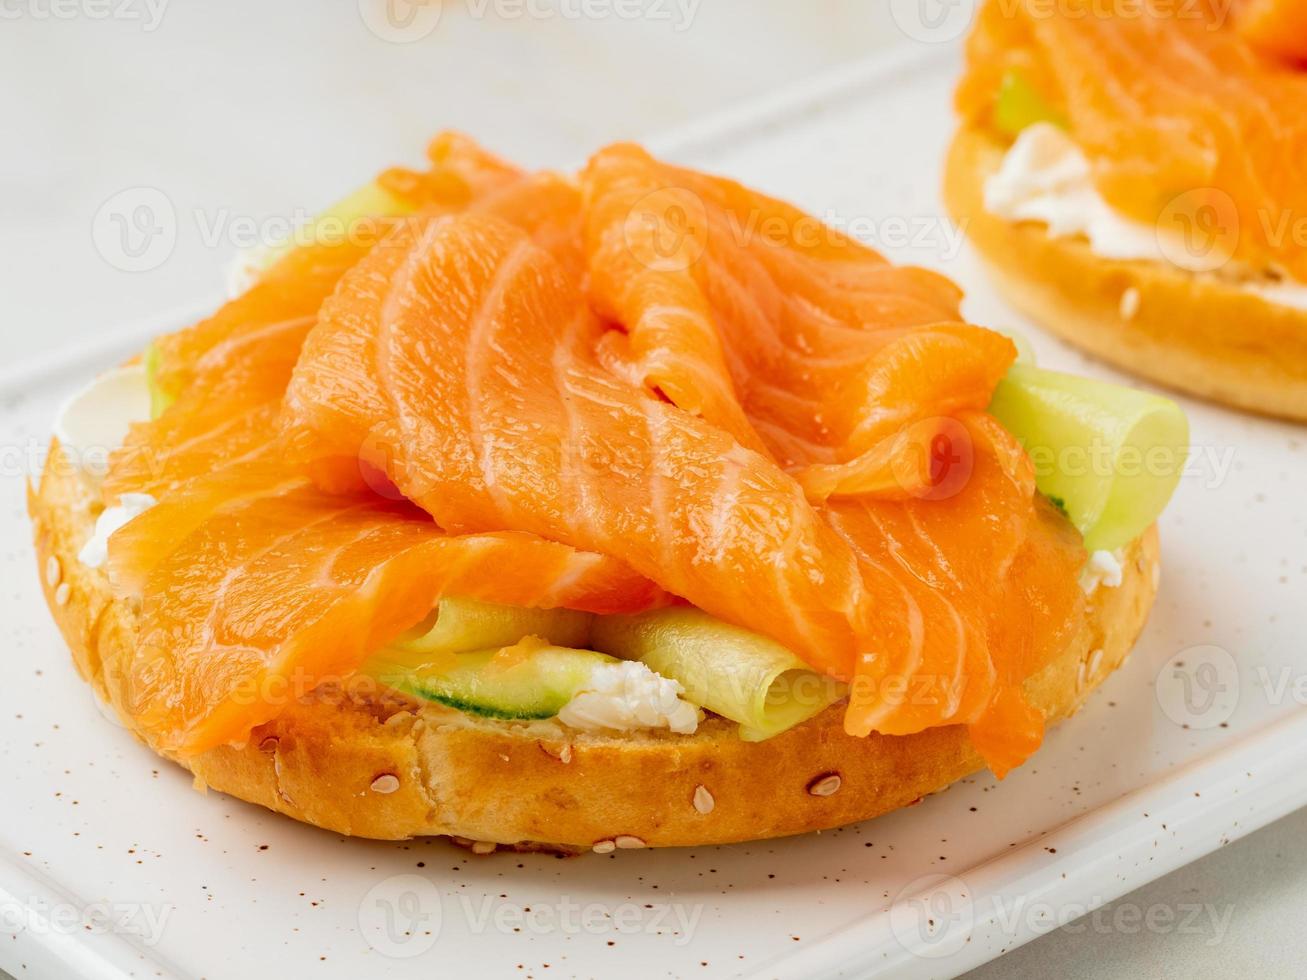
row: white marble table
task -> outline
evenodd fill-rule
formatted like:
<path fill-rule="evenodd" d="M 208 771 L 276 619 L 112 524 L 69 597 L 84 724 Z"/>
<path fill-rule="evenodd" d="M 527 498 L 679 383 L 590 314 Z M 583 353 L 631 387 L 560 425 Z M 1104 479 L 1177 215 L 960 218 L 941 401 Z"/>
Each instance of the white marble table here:
<path fill-rule="evenodd" d="M 444 125 L 462 128 L 525 164 L 568 164 L 606 140 L 650 134 L 882 47 L 907 43 L 882 4 L 764 0 L 668 0 L 669 20 L 493 16 L 496 5 L 447 2 L 438 23 L 369 29 L 357 3 L 227 1 L 224 5 L 135 0 L 105 6 L 128 16 L 98 17 L 95 4 L 7 3 L 0 31 L 0 330 L 8 361 L 68 345 L 214 291 L 231 256 L 251 231 L 318 208 L 387 161 L 418 160 L 423 136 Z M 1210 906 L 1226 924 L 1194 929 L 1134 929 L 1106 912 L 1090 927 L 1054 933 L 976 972 L 978 977 L 1117 976 L 1174 975 L 1224 978 L 1256 962 L 1265 978 L 1300 976 L 1307 968 L 1299 925 L 1307 914 L 1307 810 L 1114 903 L 1144 909 Z M 124 191 L 171 207 L 176 234 L 170 248 L 136 255 L 112 215 L 135 215 L 122 205 Z"/>

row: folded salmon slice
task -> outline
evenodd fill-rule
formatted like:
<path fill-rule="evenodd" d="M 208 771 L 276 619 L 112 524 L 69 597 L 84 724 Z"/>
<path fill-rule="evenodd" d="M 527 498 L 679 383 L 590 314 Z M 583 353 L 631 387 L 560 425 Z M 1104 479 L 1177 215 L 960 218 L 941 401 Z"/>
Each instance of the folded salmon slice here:
<path fill-rule="evenodd" d="M 958 288 L 934 272 L 893 266 L 877 253 L 807 214 L 730 181 L 657 162 L 638 146 L 620 144 L 597 153 L 581 177 L 586 200 L 586 241 L 591 298 L 599 312 L 623 328 L 604 339 L 610 358 L 621 354 L 626 372 L 680 407 L 730 432 L 741 444 L 769 455 L 794 474 L 816 500 L 836 494 L 907 496 L 930 481 L 914 480 L 915 467 L 895 464 L 940 433 L 937 425 L 908 426 L 966 409 L 983 410 L 1015 354 L 1009 339 L 961 321 Z"/>
<path fill-rule="evenodd" d="M 141 595 L 137 655 L 121 679 L 125 702 L 159 748 L 185 755 L 246 738 L 251 728 L 275 717 L 292 701 L 326 685 L 342 688 L 367 655 L 423 619 L 445 592 L 513 605 L 576 608 L 600 613 L 640 610 L 660 601 L 659 591 L 615 561 L 521 533 L 452 537 L 441 533 L 425 515 L 408 505 L 371 497 L 343 498 L 320 493 L 301 478 L 215 506 L 149 572 Z M 189 521 L 185 508 L 163 505 L 146 513 L 152 532 L 168 533 L 161 516 Z M 112 543 L 116 551 L 131 546 L 132 533 Z"/>
<path fill-rule="evenodd" d="M 770 606 L 773 633 L 833 673 L 850 675 L 856 622 L 866 609 L 856 561 L 832 529 L 819 520 L 792 479 L 715 427 L 607 374 L 590 355 L 602 330 L 573 277 L 522 230 L 490 215 L 464 215 L 408 225 L 348 275 L 322 310 L 287 391 L 286 414 L 294 456 L 307 461 L 327 485 L 340 491 L 360 482 L 360 461 L 377 468 L 451 534 L 518 529 L 617 558 L 666 589 L 723 618 L 739 623 Z"/>
<path fill-rule="evenodd" d="M 1230 256 L 1256 273 L 1279 273 L 1307 282 L 1307 256 L 1299 231 L 1307 202 L 1307 72 L 1257 46 L 1272 35 L 1291 50 L 1302 50 L 1307 33 L 1290 33 L 1290 27 L 1307 25 L 1302 2 L 1251 2 L 1230 15 L 1229 4 L 1215 0 L 1180 5 L 1160 0 L 1114 6 L 1079 0 L 1050 5 L 1034 0 L 990 0 L 981 11 L 967 49 L 967 69 L 957 93 L 958 108 L 966 118 L 986 121 L 1005 78 L 1015 72 L 1067 123 L 1070 135 L 1091 160 L 1097 186 L 1110 203 L 1125 214 L 1180 235 L 1196 261 L 1216 263 Z"/>
<path fill-rule="evenodd" d="M 1025 706 L 1017 686 L 1056 650 L 1054 638 L 1081 610 L 1075 572 L 1084 556 L 1077 541 L 1061 540 L 1041 569 L 1057 599 L 1029 645 L 1036 653 L 996 665 L 990 638 L 1005 634 L 1000 618 L 1023 615 L 989 603 L 1012 585 L 1008 573 L 1020 553 L 1048 531 L 1038 517 L 1030 463 L 1010 436 L 984 413 L 960 409 L 953 423 L 977 456 L 964 484 L 943 500 L 887 501 L 864 496 L 828 505 L 810 503 L 799 483 L 761 449 L 750 448 L 704 400 L 685 410 L 663 388 L 634 383 L 604 360 L 605 325 L 593 316 L 578 280 L 519 229 L 487 215 L 464 215 L 408 225 L 345 277 L 307 340 L 286 397 L 286 419 L 294 457 L 308 462 L 324 485 L 344 491 L 375 467 L 452 534 L 519 529 L 618 558 L 665 589 L 720 617 L 774 637 L 823 672 L 855 681 L 847 727 L 854 732 L 909 733 L 933 725 L 964 721 L 984 733 L 995 718 L 1020 720 L 1009 746 L 992 739 L 991 764 L 1001 773 L 1037 745 L 1043 721 Z M 886 699 L 887 685 L 896 678 L 933 678 L 948 694 L 923 702 Z M 916 416 L 899 408 L 890 391 L 884 401 L 900 426 Z M 1006 341 L 994 346 L 998 357 L 1011 357 Z M 591 282 L 605 274 L 590 257 Z M 681 381 L 672 359 L 664 377 Z M 718 391 L 734 397 L 729 376 Z M 752 427 L 743 409 L 735 421 Z"/>
<path fill-rule="evenodd" d="M 304 339 L 316 319 L 318 309 L 344 273 L 403 220 L 392 216 L 361 219 L 346 235 L 295 248 L 261 274 L 255 283 L 204 321 L 155 340 L 154 386 L 171 404 L 156 420 L 134 425 L 125 445 L 114 454 L 103 489 L 107 503 L 126 491 L 160 496 L 218 468 L 274 456 L 280 403 Z M 444 214 L 479 205 L 512 208 L 518 197 L 510 189 L 526 179 L 523 173 L 458 133 L 445 132 L 428 146 L 429 170 L 422 172 L 393 168 L 379 175 L 376 182 L 414 211 Z"/>
<path fill-rule="evenodd" d="M 187 329 L 157 339 L 155 383 L 165 398 L 179 398 L 191 383 L 206 374 L 204 356 L 212 350 L 242 335 L 259 335 L 270 330 L 293 329 L 296 321 L 312 320 L 323 299 L 332 291 L 341 274 L 386 235 L 391 223 L 383 217 L 360 219 L 329 243 L 293 249 L 262 274 L 247 292 L 222 306 L 214 315 Z M 375 182 L 414 211 L 425 207 L 453 211 L 520 178 L 521 171 L 486 151 L 463 135 L 449 131 L 436 137 L 427 148 L 431 168 L 424 173 L 396 167 L 382 173 Z M 219 355 L 206 366 L 224 370 L 228 359 Z"/>
<path fill-rule="evenodd" d="M 192 379 L 186 390 L 153 421 L 133 424 L 123 445 L 113 452 L 101 491 L 108 504 L 126 492 L 147 493 L 159 499 L 183 487 L 188 480 L 273 455 L 282 397 L 314 315 L 276 323 L 261 331 L 240 333 L 212 347 L 199 361 L 200 374 Z"/>
<path fill-rule="evenodd" d="M 930 271 L 892 266 L 874 251 L 788 206 L 729 181 L 659 163 L 637 146 L 616 146 L 597 153 L 584 174 L 591 292 L 600 307 L 627 324 L 638 377 L 677 405 L 725 424 L 742 418 L 803 487 L 822 518 L 841 534 L 879 585 L 878 628 L 900 633 L 854 670 L 865 691 L 855 694 L 847 722 L 850 731 L 905 734 L 949 720 L 966 721 L 998 770 L 1023 758 L 1037 745 L 1042 727 L 1018 695 L 999 700 L 1063 649 L 1066 625 L 1079 617 L 1080 595 L 1072 583 L 1082 558 L 1079 544 L 1040 516 L 1031 463 L 1013 437 L 983 411 L 1015 355 L 1009 339 L 960 321 L 957 287 Z M 1010 600 L 1018 555 L 1036 552 L 1050 587 L 1044 616 L 1023 630 L 1009 628 L 1026 613 Z M 896 695 L 890 685 L 914 677 L 913 696 Z M 1006 731 L 1014 747 L 1001 755 L 995 738 Z M 717 406 L 699 396 L 705 390 L 719 393 Z M 721 358 L 695 355 L 705 345 Z"/>

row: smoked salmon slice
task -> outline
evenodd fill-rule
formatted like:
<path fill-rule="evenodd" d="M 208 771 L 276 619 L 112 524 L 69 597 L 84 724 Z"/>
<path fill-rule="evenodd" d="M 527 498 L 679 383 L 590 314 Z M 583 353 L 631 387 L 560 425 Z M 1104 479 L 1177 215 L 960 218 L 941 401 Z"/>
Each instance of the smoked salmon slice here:
<path fill-rule="evenodd" d="M 790 471 L 819 499 L 844 490 L 865 494 L 876 484 L 894 495 L 917 488 L 874 478 L 894 467 L 887 437 L 899 437 L 910 424 L 968 409 L 982 410 L 1016 353 L 1007 338 L 961 322 L 959 290 L 934 272 L 893 266 L 877 253 L 792 207 L 730 181 L 662 164 L 635 145 L 617 145 L 597 153 L 581 177 L 587 204 L 586 237 L 591 299 L 599 313 L 622 326 L 623 336 L 605 338 L 610 350 L 625 350 L 629 373 L 680 407 L 730 432 L 740 444 L 768 455 Z M 927 442 L 938 428 L 920 429 Z"/>
<path fill-rule="evenodd" d="M 470 214 L 408 225 L 344 279 L 308 339 L 286 397 L 291 450 L 340 490 L 357 477 L 361 457 L 382 468 L 400 491 L 425 509 L 451 534 L 515 529 L 617 557 L 667 590 L 735 623 L 780 590 L 793 613 L 774 626 L 787 643 L 810 650 L 824 668 L 847 675 L 853 654 L 849 618 L 861 615 L 861 582 L 852 556 L 833 531 L 816 517 L 796 484 L 761 456 L 738 446 L 727 433 L 605 373 L 589 354 L 603 328 L 589 310 L 577 282 L 522 230 L 494 217 Z"/>
<path fill-rule="evenodd" d="M 932 523 L 902 504 L 861 499 L 842 510 L 811 503 L 794 477 L 707 417 L 704 402 L 687 412 L 661 392 L 608 371 L 599 352 L 606 327 L 593 314 L 578 281 L 519 229 L 490 216 L 467 214 L 408 225 L 345 276 L 307 340 L 286 397 L 291 450 L 336 491 L 355 485 L 366 466 L 375 466 L 450 533 L 481 533 L 513 528 L 615 557 L 670 592 L 725 620 L 765 633 L 794 650 L 815 667 L 854 684 L 849 731 L 905 733 L 940 723 L 985 724 L 987 715 L 1003 705 L 1000 683 L 1021 683 L 994 665 L 988 637 L 1002 632 L 984 605 L 1031 536 L 1041 534 L 1029 461 L 997 423 L 979 413 L 958 424 L 983 460 L 956 495 L 956 506 L 931 512 Z M 886 681 L 926 673 L 953 679 L 959 692 L 924 705 L 894 703 L 883 698 Z M 1043 567 L 1062 588 L 1056 610 L 1070 618 L 1080 610 L 1074 573 L 1084 553 L 1069 541 L 1059 567 Z M 897 554 L 884 552 L 885 534 L 873 521 L 880 507 L 892 508 L 910 527 Z M 910 564 L 914 555 L 953 576 L 955 602 L 947 584 L 933 584 Z M 989 759 L 1000 772 L 1024 758 L 1025 750 Z M 1038 744 L 1040 719 L 1026 717 L 1024 745 Z M 1004 365 L 1011 349 L 1001 338 L 989 347 Z M 935 540 L 941 534 L 959 541 L 956 557 Z M 591 256 L 587 265 L 592 285 L 605 274 Z M 717 331 L 709 313 L 703 329 Z M 734 394 L 728 377 L 720 392 Z"/>
<path fill-rule="evenodd" d="M 146 732 L 179 755 L 242 739 L 296 697 L 343 684 L 370 653 L 427 615 L 444 592 L 510 604 L 627 613 L 677 599 L 777 640 L 819 670 L 851 684 L 846 730 L 903 734 L 960 723 L 1000 775 L 1034 751 L 1044 723 L 1020 689 L 1062 647 L 1081 620 L 1080 537 L 1037 493 L 1030 459 L 985 409 L 1015 353 L 1009 340 L 960 319 L 958 289 L 934 272 L 901 268 L 789 206 L 731 182 L 668 165 L 627 144 L 600 151 L 580 175 L 523 174 L 467 142 L 449 137 L 435 152 L 430 173 L 393 172 L 381 182 L 427 202 L 356 254 L 301 255 L 199 327 L 159 344 L 176 399 L 112 458 L 105 493 L 152 492 L 160 501 L 110 538 L 109 569 L 115 591 L 140 603 L 141 652 L 123 682 Z"/>
<path fill-rule="evenodd" d="M 1108 202 L 1125 215 L 1181 235 L 1196 260 L 1229 256 L 1254 276 L 1279 275 L 1307 282 L 1307 255 L 1299 228 L 1307 202 L 1307 71 L 1258 47 L 1272 39 L 1293 53 L 1307 44 L 1307 8 L 1300 2 L 1251 2 L 1229 15 L 1229 6 L 1214 0 L 1178 5 L 1160 0 L 1144 0 L 1119 12 L 1090 0 L 1071 0 L 1051 6 L 1034 0 L 991 0 L 981 10 L 967 48 L 967 68 L 956 97 L 963 117 L 985 124 L 1005 79 L 1017 76 L 1067 125 L 1068 133 L 1090 160 L 1096 185 Z"/>
<path fill-rule="evenodd" d="M 246 738 L 252 727 L 274 717 L 296 699 L 327 685 L 342 687 L 369 654 L 424 618 L 445 591 L 493 602 L 542 607 L 564 606 L 601 613 L 647 609 L 660 593 L 616 561 L 520 533 L 456 537 L 441 534 L 427 517 L 408 505 L 370 497 L 342 498 L 322 494 L 301 479 L 216 508 L 149 572 L 140 605 L 138 655 L 122 678 L 126 703 L 160 748 L 185 755 Z M 154 519 L 150 530 L 161 530 L 157 508 L 141 516 Z M 114 543 L 119 550 L 130 545 L 131 535 Z"/>
<path fill-rule="evenodd" d="M 128 492 L 146 493 L 158 498 L 178 489 L 189 480 L 228 467 L 256 461 L 269 452 L 277 436 L 281 400 L 304 339 L 315 319 L 310 315 L 276 323 L 259 332 L 241 332 L 211 348 L 197 363 L 197 375 L 179 397 L 152 421 L 133 424 L 123 445 L 112 453 L 102 490 L 107 503 Z"/>
<path fill-rule="evenodd" d="M 1038 722 L 1015 726 L 991 716 L 993 691 L 1018 685 L 1062 647 L 1056 624 L 1074 619 L 1080 596 L 1065 584 L 1083 559 L 1073 542 L 1049 551 L 1043 567 L 1064 585 L 1050 597 L 1049 620 L 1025 632 L 1032 656 L 995 656 L 1009 577 L 1016 556 L 1048 531 L 1036 514 L 1034 473 L 1016 441 L 983 411 L 1014 357 L 1010 340 L 961 321 L 957 288 L 929 271 L 892 266 L 875 252 L 788 206 L 729 181 L 659 163 L 638 147 L 618 146 L 597 153 L 585 173 L 591 289 L 600 307 L 629 325 L 631 346 L 645 363 L 644 380 L 674 403 L 695 413 L 715 413 L 693 394 L 684 405 L 681 392 L 719 391 L 752 427 L 771 453 L 802 486 L 822 517 L 842 534 L 882 591 L 881 611 L 906 629 L 892 644 L 881 642 L 878 658 L 858 661 L 854 672 L 869 690 L 849 711 L 849 731 L 907 734 L 947 719 L 1021 733 L 1027 747 L 1003 757 L 1020 760 L 1039 740 Z M 935 696 L 897 703 L 883 696 L 886 676 L 931 678 Z M 703 230 L 681 236 L 687 252 L 655 251 L 675 238 L 683 211 Z M 719 359 L 695 356 L 703 345 L 724 355 Z M 957 530 L 984 526 L 990 531 L 982 538 Z M 704 378 L 713 364 L 727 365 L 720 374 Z M 903 658 L 886 670 L 892 650 Z"/>
<path fill-rule="evenodd" d="M 300 245 L 278 260 L 247 289 L 198 324 L 155 340 L 152 384 L 168 406 L 156 420 L 134 425 L 125 445 L 116 452 L 102 490 L 108 503 L 124 492 L 148 493 L 156 498 L 196 476 L 206 476 L 216 468 L 251 461 L 274 451 L 281 399 L 302 345 L 321 305 L 343 274 L 392 230 L 400 219 L 390 216 L 363 216 L 328 240 Z M 460 134 L 446 131 L 435 138 L 428 147 L 429 170 L 422 172 L 393 168 L 382 173 L 375 182 L 411 210 L 446 214 L 493 198 L 525 179 L 525 174 Z M 501 206 L 511 207 L 514 198 L 509 194 Z"/>
<path fill-rule="evenodd" d="M 141 725 L 162 746 L 184 755 L 241 738 L 293 697 L 346 676 L 379 646 L 427 615 L 447 586 L 464 595 L 515 605 L 564 606 L 600 613 L 641 611 L 666 600 L 659 589 L 612 558 L 581 552 L 522 533 L 452 539 L 410 506 L 378 499 L 370 490 L 353 497 L 330 497 L 310 488 L 303 473 L 286 465 L 279 445 L 281 398 L 322 299 L 375 242 L 303 246 L 270 269 L 252 288 L 205 322 L 156 342 L 182 390 L 157 419 L 134 426 L 125 445 L 112 455 L 102 491 L 109 502 L 125 492 L 147 492 L 160 501 L 111 537 L 109 572 L 116 592 L 141 604 L 142 653 L 124 680 Z M 447 133 L 432 143 L 430 173 L 389 171 L 378 180 L 392 192 L 421 200 L 425 216 L 478 206 L 513 214 L 544 243 L 556 247 L 567 237 L 563 226 L 544 229 L 544 216 L 569 209 L 575 221 L 577 192 L 558 179 L 528 196 L 515 193 L 513 184 L 537 188 L 543 178 L 528 178 L 462 137 Z M 283 616 L 266 632 L 271 607 L 284 602 Z M 303 560 L 314 553 L 331 557 L 316 567 Z M 269 688 L 282 693 L 273 698 L 247 696 Z M 381 238 L 399 224 L 386 220 Z"/>
<path fill-rule="evenodd" d="M 329 241 L 292 249 L 262 274 L 249 290 L 227 303 L 212 316 L 191 327 L 157 339 L 154 383 L 165 398 L 177 398 L 205 371 L 204 355 L 242 335 L 256 335 L 313 317 L 342 274 L 385 235 L 391 223 L 382 216 L 363 216 L 351 221 L 351 227 L 338 229 Z M 436 137 L 427 148 L 431 169 L 422 173 L 395 167 L 380 174 L 376 183 L 413 210 L 424 208 L 455 210 L 520 178 L 521 171 L 479 147 L 475 142 L 458 133 L 446 132 Z M 207 362 L 210 368 L 226 370 L 229 359 L 219 356 Z"/>

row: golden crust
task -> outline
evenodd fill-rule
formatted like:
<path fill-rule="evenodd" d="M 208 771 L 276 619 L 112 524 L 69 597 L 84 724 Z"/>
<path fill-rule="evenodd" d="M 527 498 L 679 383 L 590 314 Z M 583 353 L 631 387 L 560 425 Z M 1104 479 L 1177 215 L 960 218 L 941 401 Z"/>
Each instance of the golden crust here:
<path fill-rule="evenodd" d="M 906 737 L 852 738 L 843 732 L 840 706 L 770 741 L 743 743 L 730 724 L 712 718 L 693 736 L 641 734 L 613 738 L 576 732 L 550 721 L 519 724 L 480 719 L 432 704 L 415 710 L 339 699 L 297 703 L 241 747 L 222 747 L 185 760 L 199 788 L 209 787 L 339 833 L 386 839 L 439 835 L 518 846 L 574 850 L 615 846 L 674 846 L 732 842 L 802 833 L 860 821 L 914 802 L 983 767 L 962 727 L 941 728 Z M 105 575 L 76 560 L 99 509 L 93 488 L 54 445 L 39 489 L 28 494 L 45 597 L 83 675 L 126 722 L 119 678 L 134 652 L 135 616 L 129 605 L 112 597 Z M 1152 529 L 1129 547 L 1121 587 L 1098 590 L 1083 627 L 1059 658 L 1027 684 L 1027 692 L 1052 722 L 1073 714 L 1094 687 L 1125 660 L 1155 597 L 1159 555 L 1156 532 Z M 46 575 L 52 558 L 59 563 L 58 575 Z"/>
<path fill-rule="evenodd" d="M 1302 421 L 1307 420 L 1307 311 L 1268 302 L 1234 283 L 1211 275 L 1196 275 L 1159 262 L 1107 260 L 1095 254 L 1083 238 L 1052 238 L 1039 223 L 1014 223 L 984 211 L 983 190 L 986 179 L 999 168 L 1007 145 L 984 129 L 965 125 L 955 136 L 946 160 L 944 194 L 948 209 L 986 261 L 998 287 L 1013 304 L 1052 333 L 1121 368 L 1182 391 L 1252 411 Z"/>

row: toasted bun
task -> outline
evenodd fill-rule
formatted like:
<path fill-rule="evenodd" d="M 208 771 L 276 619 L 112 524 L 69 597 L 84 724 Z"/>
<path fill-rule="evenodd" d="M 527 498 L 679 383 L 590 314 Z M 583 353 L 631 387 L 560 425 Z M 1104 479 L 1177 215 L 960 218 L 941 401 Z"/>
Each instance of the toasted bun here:
<path fill-rule="evenodd" d="M 909 804 L 984 766 L 962 727 L 939 728 L 908 737 L 853 738 L 844 733 L 840 705 L 768 742 L 743 743 L 732 724 L 712 717 L 692 736 L 646 733 L 604 737 L 566 729 L 552 720 L 522 724 L 482 719 L 433 704 L 411 710 L 342 700 L 296 703 L 277 720 L 258 729 L 247 746 L 218 748 L 179 762 L 193 773 L 197 787 L 214 789 L 339 833 L 386 839 L 445 834 L 468 841 L 568 850 L 723 843 L 802 833 L 857 822 Z M 28 493 L 45 596 L 81 673 L 130 728 L 118 679 L 133 655 L 137 629 L 132 607 L 112 596 L 106 576 L 76 558 L 100 509 L 95 489 L 54 444 L 40 487 Z M 1157 532 L 1151 530 L 1129 548 L 1122 585 L 1097 591 L 1082 629 L 1056 661 L 1027 683 L 1027 692 L 1052 722 L 1068 717 L 1130 651 L 1155 597 L 1158 568 Z"/>
<path fill-rule="evenodd" d="M 1233 282 L 1210 275 L 1197 275 L 1160 262 L 1107 260 L 1094 253 L 1083 238 L 1052 238 L 1041 223 L 1013 223 L 983 210 L 983 187 L 1001 164 L 1007 145 L 986 130 L 969 125 L 958 130 L 947 157 L 944 188 L 946 205 L 989 266 L 997 285 L 1010 302 L 1052 333 L 1117 366 L 1179 390 L 1252 411 L 1307 421 L 1307 311 L 1271 303 Z"/>

